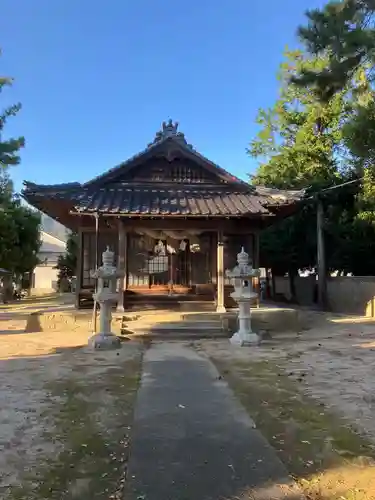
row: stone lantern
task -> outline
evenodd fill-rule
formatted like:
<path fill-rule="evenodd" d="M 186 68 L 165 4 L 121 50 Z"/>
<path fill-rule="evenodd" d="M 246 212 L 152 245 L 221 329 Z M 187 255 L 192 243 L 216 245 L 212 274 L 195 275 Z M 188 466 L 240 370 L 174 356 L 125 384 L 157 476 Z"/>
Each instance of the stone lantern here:
<path fill-rule="evenodd" d="M 235 290 L 231 293 L 231 297 L 238 303 L 239 310 L 238 317 L 238 331 L 234 334 L 230 340 L 232 344 L 243 346 L 247 344 L 258 344 L 260 339 L 257 334 L 252 331 L 251 320 L 251 302 L 257 297 L 257 293 L 253 291 L 252 280 L 253 277 L 259 276 L 260 271 L 253 268 L 249 261 L 249 256 L 242 247 L 241 251 L 237 256 L 237 265 L 231 270 L 226 270 L 226 276 L 231 279 L 231 282 Z"/>
<path fill-rule="evenodd" d="M 102 260 L 103 264 L 96 270 L 91 272 L 91 276 L 97 280 L 97 290 L 93 295 L 94 300 L 100 304 L 99 319 L 99 332 L 96 332 L 89 340 L 89 344 L 95 348 L 103 349 L 118 348 L 122 346 L 120 340 L 116 335 L 111 332 L 112 308 L 116 303 L 118 299 L 118 294 L 116 290 L 117 279 L 123 276 L 123 272 L 118 270 L 114 265 L 114 253 L 107 247 L 106 251 L 102 255 Z"/>

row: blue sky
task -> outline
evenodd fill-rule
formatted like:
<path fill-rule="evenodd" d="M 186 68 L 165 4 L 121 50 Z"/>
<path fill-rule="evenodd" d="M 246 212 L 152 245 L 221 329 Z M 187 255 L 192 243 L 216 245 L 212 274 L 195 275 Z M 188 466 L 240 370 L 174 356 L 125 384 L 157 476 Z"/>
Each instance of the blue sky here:
<path fill-rule="evenodd" d="M 17 190 L 24 179 L 40 183 L 52 183 L 88 180 L 140 151 L 152 140 L 162 121 L 171 118 L 178 121 L 188 141 L 202 153 L 225 168 L 242 177 L 256 168 L 256 162 L 247 156 L 246 147 L 257 131 L 255 120 L 258 108 L 272 105 L 277 95 L 277 82 L 275 77 L 285 46 L 296 47 L 295 29 L 304 19 L 304 10 L 322 5 L 324 0 L 188 0 L 105 0 L 3 0 L 1 10 L 2 24 L 0 44 L 3 50 L 0 73 L 15 77 L 15 86 L 2 95 L 1 107 L 10 102 L 22 101 L 23 111 L 10 122 L 5 135 L 23 134 L 28 145 L 22 153 L 22 164 L 12 171 Z"/>

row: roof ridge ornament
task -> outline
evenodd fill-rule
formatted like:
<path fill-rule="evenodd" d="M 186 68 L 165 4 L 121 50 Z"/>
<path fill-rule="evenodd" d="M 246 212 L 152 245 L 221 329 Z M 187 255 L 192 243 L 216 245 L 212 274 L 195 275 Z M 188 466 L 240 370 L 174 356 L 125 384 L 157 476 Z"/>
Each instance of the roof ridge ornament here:
<path fill-rule="evenodd" d="M 178 127 L 179 123 L 177 122 L 173 123 L 172 119 L 169 119 L 168 123 L 165 122 L 165 120 L 162 124 L 162 133 L 164 137 L 168 137 L 172 135 L 177 135 L 178 131 Z"/>
<path fill-rule="evenodd" d="M 173 137 L 183 144 L 191 149 L 193 149 L 192 145 L 188 144 L 185 138 L 184 133 L 178 131 L 179 122 L 175 122 L 171 119 L 169 119 L 168 122 L 164 121 L 162 123 L 162 128 L 155 135 L 154 141 L 147 146 L 149 147 L 158 143 L 168 138 Z"/>

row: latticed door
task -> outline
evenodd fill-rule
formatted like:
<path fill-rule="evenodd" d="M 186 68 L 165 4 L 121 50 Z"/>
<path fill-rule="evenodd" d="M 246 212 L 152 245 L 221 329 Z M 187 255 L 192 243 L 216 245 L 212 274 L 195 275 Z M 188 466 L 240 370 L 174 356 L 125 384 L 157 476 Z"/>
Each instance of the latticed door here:
<path fill-rule="evenodd" d="M 96 234 L 93 232 L 84 232 L 82 235 L 82 274 L 81 278 L 82 288 L 93 288 L 95 284 L 95 279 L 91 277 L 91 272 L 95 270 L 98 263 L 98 266 L 102 265 L 102 253 L 106 250 L 107 246 L 115 253 L 115 262 L 117 262 L 118 248 L 118 237 L 116 232 L 99 232 L 98 237 L 98 248 L 96 248 Z M 96 258 L 98 258 L 98 262 L 96 264 Z M 98 255 L 96 255 L 97 249 L 98 251 Z"/>
<path fill-rule="evenodd" d="M 189 240 L 186 239 L 181 241 L 178 247 L 175 252 L 170 254 L 171 266 L 171 278 L 172 284 L 179 286 L 185 287 L 189 287 L 191 284 L 191 260 Z"/>
<path fill-rule="evenodd" d="M 136 287 L 160 289 L 172 289 L 177 286 L 189 287 L 190 282 L 190 253 L 188 240 L 185 240 L 172 247 L 166 240 L 158 240 L 144 235 L 132 234 L 129 239 L 128 260 L 128 286 L 131 288 Z"/>

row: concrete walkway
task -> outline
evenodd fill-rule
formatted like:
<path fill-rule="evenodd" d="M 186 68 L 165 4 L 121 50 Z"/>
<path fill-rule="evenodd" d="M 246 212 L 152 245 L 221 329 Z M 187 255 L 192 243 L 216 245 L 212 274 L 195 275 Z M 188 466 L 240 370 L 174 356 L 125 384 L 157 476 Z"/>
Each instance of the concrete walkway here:
<path fill-rule="evenodd" d="M 129 500 L 205 500 L 296 499 L 301 497 L 288 477 L 285 468 L 255 426 L 224 381 L 220 380 L 216 370 L 209 360 L 198 355 L 194 350 L 175 343 L 153 344 L 145 355 L 143 377 L 137 400 L 128 472 Z"/>

